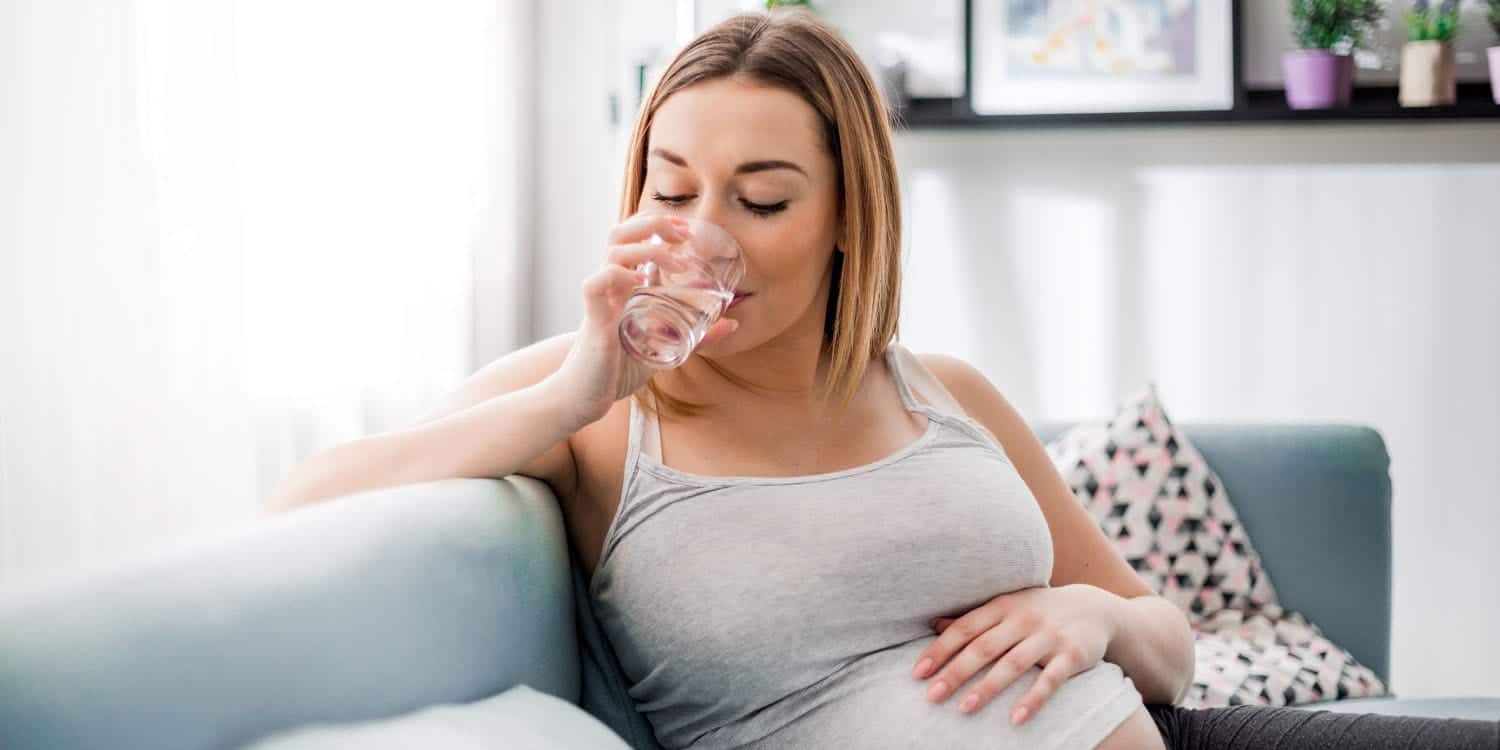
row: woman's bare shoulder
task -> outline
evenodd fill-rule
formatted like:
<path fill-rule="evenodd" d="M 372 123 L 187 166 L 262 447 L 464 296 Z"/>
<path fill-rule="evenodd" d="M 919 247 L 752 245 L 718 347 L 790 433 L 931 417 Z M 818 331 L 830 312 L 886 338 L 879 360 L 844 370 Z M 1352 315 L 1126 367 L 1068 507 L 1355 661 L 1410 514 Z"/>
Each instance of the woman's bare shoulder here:
<path fill-rule="evenodd" d="M 979 369 L 962 359 L 951 355 L 938 353 L 916 353 L 915 356 L 959 401 L 967 403 L 965 396 L 971 397 L 982 395 L 986 388 L 993 390 L 994 386 Z"/>
<path fill-rule="evenodd" d="M 979 369 L 962 359 L 948 354 L 928 353 L 914 353 L 913 356 L 926 372 L 921 375 L 928 375 L 939 383 L 967 414 L 976 418 L 998 399 L 1003 400 L 997 388 Z"/>

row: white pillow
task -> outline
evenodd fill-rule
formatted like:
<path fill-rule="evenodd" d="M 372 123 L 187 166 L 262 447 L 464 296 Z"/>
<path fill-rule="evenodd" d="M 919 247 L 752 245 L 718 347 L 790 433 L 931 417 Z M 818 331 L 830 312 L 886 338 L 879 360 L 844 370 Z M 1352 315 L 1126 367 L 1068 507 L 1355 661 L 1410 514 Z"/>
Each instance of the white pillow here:
<path fill-rule="evenodd" d="M 463 705 L 437 705 L 389 719 L 343 724 L 310 724 L 263 738 L 243 750 L 372 750 L 421 748 L 435 750 L 491 750 L 498 747 L 514 750 L 630 750 L 628 746 L 600 721 L 575 705 L 522 684 L 490 698 Z"/>

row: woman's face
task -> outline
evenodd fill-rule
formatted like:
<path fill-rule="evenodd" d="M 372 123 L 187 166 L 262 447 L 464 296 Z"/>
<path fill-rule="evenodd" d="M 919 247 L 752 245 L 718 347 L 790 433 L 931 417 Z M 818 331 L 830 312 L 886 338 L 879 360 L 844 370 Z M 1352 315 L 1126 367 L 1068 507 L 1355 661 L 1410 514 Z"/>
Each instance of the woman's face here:
<path fill-rule="evenodd" d="M 819 120 L 811 106 L 791 91 L 737 79 L 720 79 L 690 86 L 671 95 L 656 112 L 648 137 L 647 171 L 639 201 L 640 211 L 693 217 L 717 224 L 734 236 L 745 253 L 746 273 L 737 291 L 743 295 L 726 314 L 740 323 L 734 334 L 700 351 L 721 355 L 750 350 L 798 326 L 810 326 L 821 339 L 826 303 L 826 276 L 837 241 L 838 207 L 835 164 L 825 148 Z"/>

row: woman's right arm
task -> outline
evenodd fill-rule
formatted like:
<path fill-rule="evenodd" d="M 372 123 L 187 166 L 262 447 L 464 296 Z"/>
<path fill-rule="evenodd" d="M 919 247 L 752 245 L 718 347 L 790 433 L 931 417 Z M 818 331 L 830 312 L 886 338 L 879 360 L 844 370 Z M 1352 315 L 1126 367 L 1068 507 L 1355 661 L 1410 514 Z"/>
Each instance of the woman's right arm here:
<path fill-rule="evenodd" d="M 518 472 L 546 481 L 560 497 L 571 496 L 576 482 L 576 467 L 569 440 L 574 433 L 601 418 L 615 402 L 642 387 L 653 372 L 624 354 L 616 330 L 626 301 L 642 279 L 635 267 L 646 261 L 671 263 L 669 246 L 649 242 L 654 233 L 673 243 L 689 236 L 683 223 L 668 216 L 640 215 L 624 221 L 611 232 L 608 262 L 584 283 L 585 316 L 578 331 L 548 339 L 498 359 L 470 377 L 446 401 L 444 406 L 410 427 L 359 439 L 318 452 L 298 466 L 266 502 L 266 512 L 272 513 L 364 490 L 450 478 L 499 478 Z M 705 343 L 733 332 L 734 322 L 722 319 L 705 335 Z"/>
<path fill-rule="evenodd" d="M 266 503 L 266 512 L 273 513 L 364 490 L 450 478 L 496 478 L 519 472 L 543 480 L 560 493 L 572 490 L 574 465 L 567 438 L 596 419 L 556 375 L 576 336 L 570 333 L 548 339 L 499 358 L 470 377 L 448 397 L 442 407 L 406 428 L 377 434 L 325 449 L 311 456 L 291 473 Z"/>

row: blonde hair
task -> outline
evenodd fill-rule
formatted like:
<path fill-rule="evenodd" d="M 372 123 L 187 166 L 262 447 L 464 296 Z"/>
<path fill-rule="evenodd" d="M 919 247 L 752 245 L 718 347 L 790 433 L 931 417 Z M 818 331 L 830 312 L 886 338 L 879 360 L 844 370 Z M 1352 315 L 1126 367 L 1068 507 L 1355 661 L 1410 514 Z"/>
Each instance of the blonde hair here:
<path fill-rule="evenodd" d="M 836 394 L 846 404 L 858 387 L 871 358 L 881 355 L 898 332 L 900 285 L 900 199 L 887 110 L 878 88 L 852 48 L 834 31 L 804 10 L 780 10 L 767 14 L 743 14 L 721 22 L 693 40 L 672 59 L 642 106 L 630 144 L 621 205 L 621 219 L 636 214 L 645 177 L 649 131 L 658 108 L 675 92 L 698 83 L 737 76 L 799 94 L 813 109 L 821 122 L 826 147 L 835 164 L 839 198 L 839 236 L 828 306 L 823 346 L 831 355 L 824 396 Z M 666 410 L 692 415 L 704 407 L 665 394 L 653 378 L 646 387 Z"/>

